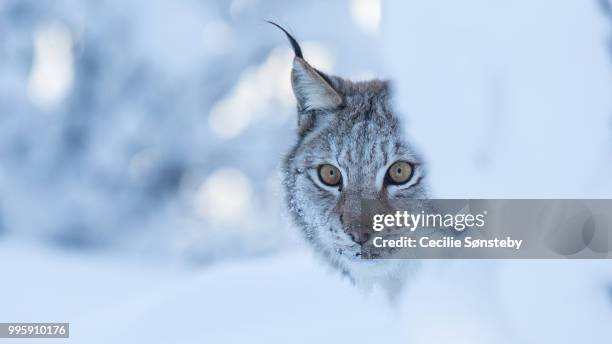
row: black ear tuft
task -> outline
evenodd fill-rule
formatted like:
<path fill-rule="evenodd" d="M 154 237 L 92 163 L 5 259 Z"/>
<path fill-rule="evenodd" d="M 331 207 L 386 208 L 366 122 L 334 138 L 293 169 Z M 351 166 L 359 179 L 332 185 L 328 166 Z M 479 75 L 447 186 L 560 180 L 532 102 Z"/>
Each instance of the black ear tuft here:
<path fill-rule="evenodd" d="M 302 51 L 301 48 L 298 43 L 293 36 L 290 35 L 284 28 L 277 24 L 271 21 L 266 20 L 266 23 L 267 22 L 275 26 L 284 32 L 290 42 L 295 54 L 295 56 L 303 59 Z"/>

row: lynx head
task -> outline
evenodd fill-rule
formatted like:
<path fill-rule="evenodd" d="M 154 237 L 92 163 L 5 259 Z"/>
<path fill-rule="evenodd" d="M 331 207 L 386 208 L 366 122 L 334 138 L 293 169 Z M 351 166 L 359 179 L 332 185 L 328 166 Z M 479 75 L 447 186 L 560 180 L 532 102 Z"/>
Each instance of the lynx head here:
<path fill-rule="evenodd" d="M 403 136 L 399 119 L 391 108 L 389 82 L 379 80 L 354 82 L 335 76 L 325 74 L 311 66 L 303 57 L 299 45 L 286 31 L 279 27 L 288 37 L 295 51 L 291 79 L 293 89 L 297 102 L 297 140 L 284 162 L 284 182 L 290 211 L 295 221 L 315 248 L 336 266 L 350 274 L 351 265 L 373 264 L 361 258 L 361 246 L 370 238 L 359 229 L 363 225 L 360 213 L 361 199 L 375 199 L 392 208 L 394 201 L 410 198 L 426 198 L 423 165 Z"/>

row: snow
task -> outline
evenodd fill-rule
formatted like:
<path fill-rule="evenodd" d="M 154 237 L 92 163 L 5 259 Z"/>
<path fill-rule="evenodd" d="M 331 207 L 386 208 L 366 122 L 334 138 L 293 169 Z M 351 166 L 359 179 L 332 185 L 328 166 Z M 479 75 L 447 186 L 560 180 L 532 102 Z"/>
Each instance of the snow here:
<path fill-rule="evenodd" d="M 269 342 L 283 342 L 290 337 L 292 342 L 329 342 L 334 339 L 358 341 L 385 337 L 384 331 L 393 330 L 391 310 L 384 308 L 385 300 L 375 294 L 364 298 L 362 293 L 330 271 L 323 268 L 306 250 L 246 261 L 220 263 L 208 268 L 189 268 L 146 263 L 136 258 L 118 259 L 114 256 L 73 254 L 7 241 L 0 243 L 0 259 L 7 277 L 0 288 L 0 321 L 69 321 L 71 325 L 71 343 L 124 343 Z"/>
<path fill-rule="evenodd" d="M 612 339 L 612 299 L 609 294 L 612 271 L 606 261 L 428 261 L 401 298 L 391 304 L 379 290 L 364 292 L 326 267 L 306 249 L 243 261 L 228 261 L 202 268 L 145 260 L 136 256 L 119 258 L 115 255 L 73 253 L 34 246 L 13 240 L 0 242 L 0 256 L 4 277 L 0 290 L 0 321 L 67 321 L 71 323 L 71 343 L 206 343 L 213 342 L 286 343 L 334 343 L 343 342 L 360 343 L 405 341 L 412 343 L 538 343 L 552 341 L 556 343 L 605 342 Z"/>
<path fill-rule="evenodd" d="M 607 198 L 612 192 L 612 146 L 610 121 L 612 110 L 612 72 L 607 42 L 610 34 L 610 24 L 595 1 L 561 2 L 552 0 L 538 1 L 437 0 L 433 1 L 385 1 L 382 44 L 388 74 L 393 76 L 397 87 L 396 97 L 399 110 L 406 115 L 409 132 L 428 161 L 432 186 L 437 197 L 464 198 Z"/>

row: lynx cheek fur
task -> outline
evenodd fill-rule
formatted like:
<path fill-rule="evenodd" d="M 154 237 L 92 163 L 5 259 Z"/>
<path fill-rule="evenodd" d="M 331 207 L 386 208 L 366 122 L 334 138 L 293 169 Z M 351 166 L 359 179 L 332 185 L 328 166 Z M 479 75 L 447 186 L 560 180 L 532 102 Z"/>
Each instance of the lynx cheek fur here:
<path fill-rule="evenodd" d="M 391 110 L 389 82 L 378 80 L 352 82 L 336 76 L 327 75 L 312 67 L 304 60 L 301 49 L 295 39 L 277 24 L 271 23 L 281 29 L 287 36 L 295 52 L 291 77 L 292 86 L 297 102 L 298 124 L 297 141 L 284 160 L 283 177 L 289 211 L 311 245 L 325 260 L 358 285 L 367 288 L 377 284 L 391 294 L 401 288 L 407 271 L 414 265 L 414 261 L 385 259 L 377 260 L 361 259 L 361 245 L 369 240 L 358 229 L 362 224 L 359 212 L 361 199 L 376 199 L 392 205 L 393 201 L 407 198 L 422 199 L 426 198 L 423 167 L 418 157 L 402 136 L 399 119 Z"/>

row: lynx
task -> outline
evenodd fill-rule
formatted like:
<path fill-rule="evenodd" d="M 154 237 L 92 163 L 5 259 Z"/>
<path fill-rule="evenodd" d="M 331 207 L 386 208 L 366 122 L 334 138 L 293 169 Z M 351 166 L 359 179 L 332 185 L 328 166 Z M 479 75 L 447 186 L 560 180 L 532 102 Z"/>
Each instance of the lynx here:
<path fill-rule="evenodd" d="M 355 82 L 336 76 L 325 74 L 312 66 L 305 60 L 300 45 L 287 31 L 277 24 L 270 22 L 285 33 L 295 53 L 291 74 L 291 84 L 297 103 L 297 140 L 283 161 L 283 180 L 289 212 L 309 243 L 320 256 L 354 283 L 368 289 L 377 284 L 391 295 L 399 292 L 416 261 L 387 259 L 374 260 L 361 258 L 361 247 L 370 239 L 367 233 L 358 230 L 363 223 L 360 213 L 360 202 L 364 199 L 377 199 L 391 207 L 394 201 L 405 199 L 426 199 L 427 195 L 423 163 L 402 133 L 400 119 L 392 109 L 389 81 L 375 80 Z"/>

